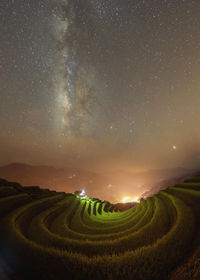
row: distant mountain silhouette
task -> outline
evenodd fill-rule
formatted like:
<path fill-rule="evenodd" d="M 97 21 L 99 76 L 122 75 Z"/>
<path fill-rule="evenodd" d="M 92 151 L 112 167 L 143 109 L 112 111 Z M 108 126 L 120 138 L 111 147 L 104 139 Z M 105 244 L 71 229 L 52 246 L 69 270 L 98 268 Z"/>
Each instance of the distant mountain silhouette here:
<path fill-rule="evenodd" d="M 182 182 L 186 179 L 191 176 L 191 177 L 195 176 L 194 177 L 198 175 L 200 173 L 197 171 L 191 171 L 191 173 L 189 172 L 184 175 L 184 173 L 182 176 L 171 178 L 161 181 L 154 183 L 153 187 L 151 187 L 148 191 L 144 192 L 141 196 L 144 198 L 151 196 L 157 193 L 161 190 L 167 189 L 166 188 L 166 187 L 175 185 L 177 183 Z"/>
<path fill-rule="evenodd" d="M 88 196 L 93 197 L 97 197 L 104 200 L 105 199 L 112 202 L 119 202 L 123 196 L 146 193 L 144 195 L 151 195 L 159 191 L 159 189 L 164 189 L 169 185 L 178 182 L 196 172 L 197 171 L 183 168 L 157 169 L 148 170 L 141 172 L 132 172 L 120 170 L 106 174 L 102 174 L 79 168 L 66 167 L 64 168 L 56 168 L 52 166 L 39 165 L 37 166 L 20 163 L 13 163 L 8 165 L 0 167 L 0 178 L 4 178 L 10 181 L 15 181 L 27 186 L 39 186 L 43 188 L 47 188 L 58 191 L 71 192 L 82 189 L 86 189 Z"/>
<path fill-rule="evenodd" d="M 118 170 L 110 174 L 111 178 L 114 178 L 114 183 L 116 183 L 120 185 L 125 187 L 127 192 L 127 195 L 131 194 L 133 188 L 136 192 L 140 194 L 144 192 L 154 192 L 152 193 L 158 192 L 159 189 L 164 188 L 165 188 L 171 184 L 175 184 L 175 183 L 180 181 L 180 180 L 197 173 L 197 170 L 191 169 L 182 168 L 178 167 L 178 168 L 155 169 L 151 169 L 140 172 L 132 172 L 124 170 Z"/>
<path fill-rule="evenodd" d="M 26 164 L 18 163 L 14 163 L 4 166 L 0 166 L 0 178 L 4 178 L 10 181 L 16 181 L 24 185 L 37 185 L 43 188 L 47 188 L 58 191 L 73 192 L 78 189 L 86 189 L 89 196 L 93 196 L 94 192 L 96 197 L 103 198 L 104 194 L 108 200 L 109 193 L 107 187 L 110 182 L 108 178 L 94 172 L 91 172 L 83 169 L 66 167 L 67 168 L 57 168 L 50 166 L 35 166 Z"/>

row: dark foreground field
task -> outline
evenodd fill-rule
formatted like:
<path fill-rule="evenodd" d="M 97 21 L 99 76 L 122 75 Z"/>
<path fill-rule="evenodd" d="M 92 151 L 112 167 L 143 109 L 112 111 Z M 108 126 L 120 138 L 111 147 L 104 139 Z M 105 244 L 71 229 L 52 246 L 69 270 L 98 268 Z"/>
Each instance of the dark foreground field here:
<path fill-rule="evenodd" d="M 187 180 L 183 183 L 168 188 L 125 211 L 120 211 L 112 205 L 95 199 L 81 199 L 71 194 L 59 193 L 40 189 L 36 187 L 22 187 L 18 184 L 0 180 L 0 280 L 41 279 L 71 279 L 90 280 L 115 279 L 136 280 L 159 279 L 178 280 L 200 279 L 200 177 L 195 177 Z"/>

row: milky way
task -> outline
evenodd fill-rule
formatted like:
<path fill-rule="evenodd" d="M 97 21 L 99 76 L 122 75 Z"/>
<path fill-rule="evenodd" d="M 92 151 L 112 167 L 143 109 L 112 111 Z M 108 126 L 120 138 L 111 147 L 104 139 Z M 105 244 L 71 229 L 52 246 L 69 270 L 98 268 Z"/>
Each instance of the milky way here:
<path fill-rule="evenodd" d="M 64 165 L 68 164 L 92 167 L 97 166 L 112 168 L 142 168 L 153 167 L 198 166 L 200 162 L 199 146 L 200 142 L 199 124 L 200 90 L 199 74 L 200 64 L 200 1 L 185 0 L 135 1 L 126 0 L 88 1 L 75 0 L 63 1 L 26 0 L 20 1 L 6 0 L 0 2 L 0 35 L 1 39 L 0 66 L 0 115 L 2 162 L 23 161 Z"/>
<path fill-rule="evenodd" d="M 96 125 L 99 118 L 98 111 L 98 92 L 95 68 L 88 60 L 86 56 L 90 53 L 85 48 L 84 44 L 82 44 L 83 40 L 89 41 L 88 32 L 82 28 L 84 22 L 80 22 L 81 15 L 77 15 L 76 4 L 74 1 L 64 2 L 58 9 L 57 5 L 53 11 L 53 15 L 55 19 L 55 35 L 58 41 L 58 48 L 57 52 L 58 57 L 57 66 L 55 74 L 55 88 L 60 87 L 56 92 L 58 103 L 58 111 L 62 127 L 63 135 L 74 137 L 89 137 L 93 135 L 97 129 Z M 87 60 L 85 62 L 85 56 Z"/>

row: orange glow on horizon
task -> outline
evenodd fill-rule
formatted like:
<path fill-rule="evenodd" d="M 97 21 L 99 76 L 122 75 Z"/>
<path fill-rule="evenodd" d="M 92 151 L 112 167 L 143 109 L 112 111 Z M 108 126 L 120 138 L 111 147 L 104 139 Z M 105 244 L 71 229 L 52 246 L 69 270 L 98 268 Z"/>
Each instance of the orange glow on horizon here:
<path fill-rule="evenodd" d="M 122 198 L 122 203 L 137 202 L 139 202 L 140 198 L 140 196 L 132 197 L 129 196 Z"/>

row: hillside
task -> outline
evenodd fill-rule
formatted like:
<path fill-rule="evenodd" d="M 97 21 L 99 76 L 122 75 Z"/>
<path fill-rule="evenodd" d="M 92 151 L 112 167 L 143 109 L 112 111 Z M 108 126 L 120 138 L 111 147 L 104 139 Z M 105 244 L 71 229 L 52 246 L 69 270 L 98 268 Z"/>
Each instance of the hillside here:
<path fill-rule="evenodd" d="M 3 166 L 0 166 L 0 178 L 4 178 L 9 181 L 13 181 L 21 183 L 23 185 L 38 185 L 42 188 L 48 188 L 52 190 L 62 191 L 69 192 L 73 192 L 78 189 L 82 189 L 85 188 L 90 195 L 99 197 L 103 199 L 102 192 L 106 198 L 112 200 L 112 194 L 107 187 L 108 184 L 111 183 L 109 177 L 108 178 L 99 174 L 84 169 L 67 167 L 65 168 L 56 168 L 52 166 L 37 166 L 19 163 L 15 163 Z M 94 191 L 94 185 L 95 187 L 95 195 L 93 195 Z"/>
<path fill-rule="evenodd" d="M 78 189 L 86 189 L 88 195 L 115 202 L 119 201 L 125 196 L 137 196 L 143 193 L 146 196 L 152 195 L 158 192 L 159 190 L 183 180 L 186 177 L 193 175 L 195 170 L 181 168 L 159 169 L 148 170 L 141 172 L 134 172 L 119 170 L 113 172 L 103 173 L 90 171 L 85 169 L 68 167 L 62 168 L 56 168 L 52 166 L 37 166 L 19 163 L 14 163 L 0 167 L 0 178 L 4 178 L 10 181 L 18 182 L 25 186 L 30 185 L 35 185 L 53 190 L 68 192 L 73 192 Z M 125 189 L 126 193 L 123 193 Z"/>
<path fill-rule="evenodd" d="M 63 193 L 40 189 L 39 187 L 23 187 L 19 184 L 0 180 L 0 234 L 1 256 L 0 279 L 88 279 L 128 279 L 132 280 L 157 279 L 179 280 L 186 279 L 200 279 L 200 223 L 199 219 L 200 201 L 200 177 L 188 179 L 144 200 L 125 211 L 121 211 L 115 206 L 105 201 Z"/>

